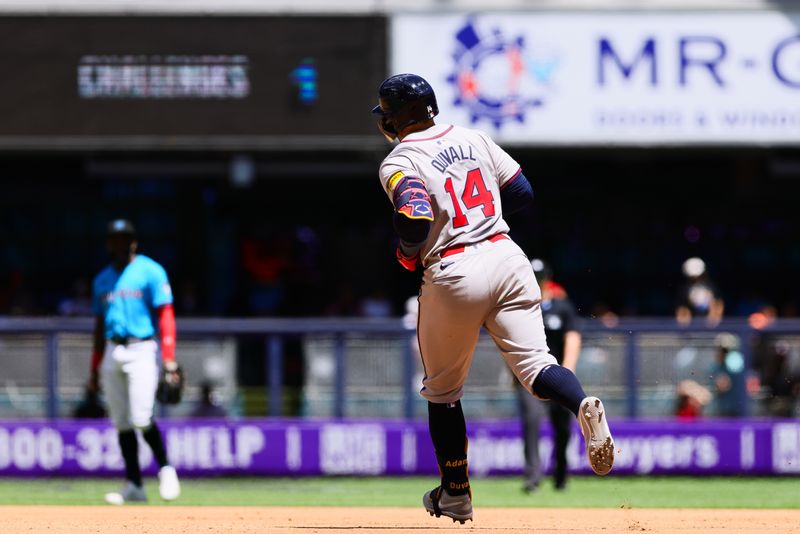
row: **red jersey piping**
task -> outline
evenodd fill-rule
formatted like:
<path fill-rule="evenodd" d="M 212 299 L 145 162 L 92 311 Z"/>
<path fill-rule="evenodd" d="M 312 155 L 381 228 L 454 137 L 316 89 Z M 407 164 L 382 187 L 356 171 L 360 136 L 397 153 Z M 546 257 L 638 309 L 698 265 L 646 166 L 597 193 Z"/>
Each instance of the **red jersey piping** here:
<path fill-rule="evenodd" d="M 521 166 L 520 169 L 516 172 L 514 176 L 504 183 L 500 188 L 502 190 L 518 178 L 522 173 Z"/>

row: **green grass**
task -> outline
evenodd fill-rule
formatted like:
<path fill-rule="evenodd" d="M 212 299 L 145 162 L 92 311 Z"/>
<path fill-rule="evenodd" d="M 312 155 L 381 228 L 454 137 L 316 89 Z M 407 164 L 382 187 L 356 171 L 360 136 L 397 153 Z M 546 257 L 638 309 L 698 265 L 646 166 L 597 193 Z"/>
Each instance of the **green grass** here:
<path fill-rule="evenodd" d="M 555 492 L 548 480 L 539 492 L 529 495 L 521 493 L 521 480 L 517 478 L 476 478 L 472 479 L 475 505 L 483 507 L 620 507 L 645 508 L 655 507 L 718 508 L 800 508 L 800 478 L 622 478 L 574 477 L 565 492 Z M 184 505 L 301 506 L 382 506 L 419 507 L 422 494 L 436 484 L 436 479 L 432 478 L 317 478 L 287 479 L 265 478 L 183 479 L 183 496 L 176 504 Z M 0 504 L 31 505 L 102 505 L 104 493 L 116 489 L 120 481 L 113 479 L 0 479 Z M 146 485 L 152 504 L 161 504 L 154 480 L 148 479 Z"/>

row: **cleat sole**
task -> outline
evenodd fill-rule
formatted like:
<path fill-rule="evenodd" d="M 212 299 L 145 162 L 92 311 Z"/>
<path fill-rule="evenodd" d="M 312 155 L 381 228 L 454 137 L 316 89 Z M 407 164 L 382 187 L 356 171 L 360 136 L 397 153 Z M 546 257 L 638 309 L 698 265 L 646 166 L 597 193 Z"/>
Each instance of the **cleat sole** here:
<path fill-rule="evenodd" d="M 592 469 L 597 475 L 604 476 L 611 471 L 614 461 L 614 443 L 609 430 L 604 408 L 599 399 L 589 397 L 583 402 L 579 416 L 580 427 L 586 441 L 586 449 L 587 459 Z"/>

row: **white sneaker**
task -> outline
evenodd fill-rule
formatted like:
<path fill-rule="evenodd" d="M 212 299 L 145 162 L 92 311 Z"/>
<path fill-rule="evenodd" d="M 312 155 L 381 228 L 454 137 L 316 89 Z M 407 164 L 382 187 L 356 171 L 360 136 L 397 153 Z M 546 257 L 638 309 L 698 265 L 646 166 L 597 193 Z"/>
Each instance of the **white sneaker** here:
<path fill-rule="evenodd" d="M 114 505 L 122 505 L 131 502 L 146 502 L 147 500 L 146 494 L 143 487 L 137 486 L 131 482 L 129 480 L 119 492 L 113 492 L 105 494 L 105 502 Z"/>
<path fill-rule="evenodd" d="M 582 433 L 586 442 L 586 455 L 591 467 L 595 473 L 602 476 L 607 474 L 611 471 L 614 460 L 614 444 L 608 424 L 603 403 L 596 397 L 586 397 L 581 403 L 578 415 L 578 419 Z"/>
<path fill-rule="evenodd" d="M 158 471 L 159 487 L 159 492 L 162 499 L 166 501 L 171 501 L 177 499 L 180 495 L 181 492 L 180 485 L 176 471 L 172 466 L 164 466 Z"/>

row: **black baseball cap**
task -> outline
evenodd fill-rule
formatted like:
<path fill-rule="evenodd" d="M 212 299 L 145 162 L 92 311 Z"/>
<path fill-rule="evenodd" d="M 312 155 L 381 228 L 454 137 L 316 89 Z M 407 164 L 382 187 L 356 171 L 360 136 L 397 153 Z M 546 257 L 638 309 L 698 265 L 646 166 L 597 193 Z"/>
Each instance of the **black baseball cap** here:
<path fill-rule="evenodd" d="M 136 237 L 136 231 L 134 226 L 129 220 L 123 219 L 116 219 L 108 223 L 107 229 L 107 233 L 109 236 L 114 235 L 128 235 L 132 237 Z"/>

